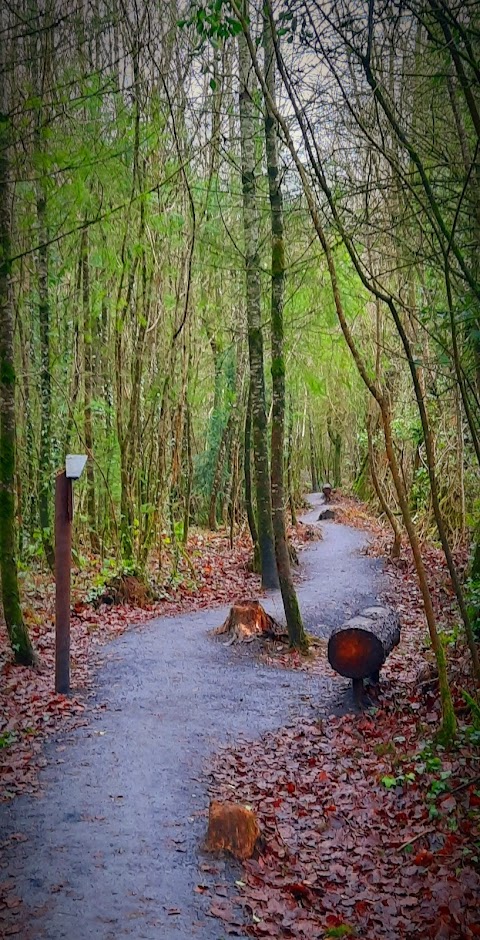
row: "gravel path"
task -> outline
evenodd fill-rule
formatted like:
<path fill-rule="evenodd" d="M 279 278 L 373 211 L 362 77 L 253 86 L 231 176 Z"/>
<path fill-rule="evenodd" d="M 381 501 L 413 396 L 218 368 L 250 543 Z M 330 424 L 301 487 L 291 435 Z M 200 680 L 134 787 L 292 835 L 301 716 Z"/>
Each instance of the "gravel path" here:
<path fill-rule="evenodd" d="M 314 709 L 319 715 L 346 708 L 350 694 L 345 681 L 259 665 L 239 647 L 227 648 L 207 636 L 207 631 L 224 621 L 226 608 L 171 618 L 159 618 L 111 642 L 97 678 L 95 709 L 87 725 L 47 745 L 48 768 L 42 773 L 43 795 L 38 799 L 24 797 L 0 806 L 1 839 L 13 832 L 22 832 L 28 839 L 9 848 L 0 868 L 0 882 L 12 876 L 24 905 L 16 919 L 22 940 L 116 940 L 127 936 L 136 940 L 223 940 L 222 923 L 207 916 L 207 899 L 193 891 L 197 884 L 231 879 L 232 867 L 219 863 L 220 875 L 200 871 L 199 864 L 212 862 L 198 851 L 206 824 L 204 812 L 209 803 L 204 769 L 211 754 L 222 744 L 260 735 Z M 381 586 L 381 563 L 358 553 L 365 541 L 364 533 L 335 523 L 322 523 L 324 539 L 307 547 L 301 555 L 302 577 L 298 594 L 306 625 L 312 631 L 327 637 L 331 628 L 349 614 L 374 601 Z M 311 494 L 312 510 L 303 516 L 305 523 L 317 521 L 321 495 Z M 270 595 L 264 605 L 279 617 L 281 608 L 278 595 Z"/>

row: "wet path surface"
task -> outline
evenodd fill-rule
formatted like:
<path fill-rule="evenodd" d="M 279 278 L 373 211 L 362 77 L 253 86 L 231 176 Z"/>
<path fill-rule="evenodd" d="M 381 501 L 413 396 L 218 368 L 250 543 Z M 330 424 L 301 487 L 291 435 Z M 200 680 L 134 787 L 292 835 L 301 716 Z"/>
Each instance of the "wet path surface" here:
<path fill-rule="evenodd" d="M 28 838 L 10 849 L 0 868 L 0 881 L 15 877 L 15 893 L 23 898 L 21 940 L 114 940 L 128 936 L 137 940 L 220 940 L 225 936 L 220 922 L 207 916 L 208 901 L 193 890 L 213 877 L 199 870 L 199 848 L 205 829 L 208 798 L 204 769 L 217 746 L 276 728 L 306 713 L 324 715 L 345 708 L 349 695 L 346 681 L 259 665 L 239 648 L 225 647 L 207 636 L 207 631 L 223 622 L 228 609 L 220 609 L 155 620 L 110 643 L 105 652 L 105 663 L 98 673 L 95 696 L 97 707 L 87 725 L 47 745 L 48 769 L 42 774 L 43 796 L 39 799 L 24 797 L 0 806 L 1 840 L 13 832 L 21 832 Z M 335 523 L 322 523 L 323 541 L 314 542 L 301 553 L 302 578 L 297 591 L 308 630 L 327 637 L 333 625 L 375 600 L 382 584 L 380 562 L 358 553 L 366 541 L 364 533 Z M 312 510 L 302 517 L 306 523 L 317 521 L 321 496 L 311 495 Z M 264 603 L 268 610 L 281 618 L 281 600 L 273 594 Z"/>

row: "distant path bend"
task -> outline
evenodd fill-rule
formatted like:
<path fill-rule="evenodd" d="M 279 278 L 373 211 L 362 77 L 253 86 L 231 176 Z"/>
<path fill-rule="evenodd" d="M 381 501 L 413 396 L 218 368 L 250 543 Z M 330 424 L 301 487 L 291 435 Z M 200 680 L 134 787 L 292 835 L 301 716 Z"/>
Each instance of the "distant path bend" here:
<path fill-rule="evenodd" d="M 105 650 L 106 661 L 97 675 L 96 708 L 88 725 L 47 744 L 48 768 L 41 774 L 44 794 L 40 799 L 24 797 L 0 806 L 2 839 L 11 832 L 23 832 L 28 841 L 11 844 L 0 863 L 0 882 L 10 877 L 24 905 L 14 920 L 21 925 L 21 940 L 189 940 L 222 940 L 221 923 L 207 916 L 208 900 L 193 890 L 198 883 L 219 882 L 220 877 L 199 870 L 199 846 L 205 827 L 204 811 L 209 804 L 204 766 L 218 746 L 245 736 L 254 737 L 308 713 L 327 714 L 345 707 L 348 682 L 259 664 L 237 647 L 226 648 L 208 637 L 206 632 L 224 620 L 227 608 L 157 619 L 114 640 Z M 325 636 L 343 617 L 375 601 L 381 586 L 381 563 L 358 552 L 366 542 L 365 534 L 342 524 L 322 523 L 324 538 L 302 549 L 298 595 L 307 629 Z M 322 501 L 321 493 L 309 496 L 312 507 L 301 519 L 308 524 L 316 522 Z M 277 592 L 264 600 L 268 610 L 281 618 L 281 601 Z"/>

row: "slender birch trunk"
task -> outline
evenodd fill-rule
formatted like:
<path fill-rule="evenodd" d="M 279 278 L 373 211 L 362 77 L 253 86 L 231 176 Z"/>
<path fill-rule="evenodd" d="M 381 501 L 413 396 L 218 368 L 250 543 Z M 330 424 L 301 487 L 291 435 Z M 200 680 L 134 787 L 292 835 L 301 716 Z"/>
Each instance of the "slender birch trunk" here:
<path fill-rule="evenodd" d="M 53 471 L 51 459 L 51 410 L 52 402 L 50 360 L 50 309 L 48 279 L 48 231 L 46 219 L 46 195 L 40 182 L 37 186 L 37 214 L 39 241 L 39 247 L 36 259 L 38 286 L 38 308 L 40 335 L 40 349 L 41 359 L 40 382 L 41 416 L 39 459 L 39 473 L 40 477 L 39 494 L 39 521 L 45 555 L 49 568 L 54 569 L 54 554 L 51 525 L 51 506 L 53 495 Z"/>
<path fill-rule="evenodd" d="M 51 381 L 49 267 L 47 201 L 45 185 L 40 170 L 40 175 L 35 185 L 38 240 L 38 250 L 35 256 L 38 292 L 38 312 L 40 347 L 40 433 L 38 469 L 39 477 L 39 498 L 38 509 L 40 530 L 45 556 L 50 569 L 54 570 L 55 561 L 52 528 L 53 482 L 53 469 L 51 455 L 52 396 Z M 31 11 L 33 17 L 45 27 L 45 31 L 33 36 L 31 46 L 31 67 L 33 87 L 38 98 L 34 128 L 34 146 L 38 157 L 44 152 L 43 132 L 45 119 L 49 117 L 43 101 L 45 76 L 49 73 L 49 56 L 47 16 L 40 13 L 37 0 L 33 0 Z"/>
<path fill-rule="evenodd" d="M 285 370 L 283 313 L 285 288 L 285 243 L 283 209 L 283 197 L 279 169 L 277 123 L 266 101 L 265 118 L 265 135 L 271 218 L 272 265 L 271 286 L 272 429 L 271 440 L 271 489 L 276 561 L 289 638 L 291 646 L 302 649 L 308 649 L 308 641 L 304 628 L 292 576 L 285 520 L 284 456 L 285 444 Z M 263 20 L 263 37 L 265 64 L 265 79 L 271 98 L 275 102 L 275 56 L 268 13 Z M 311 444 L 313 448 L 312 431 L 310 422 Z"/>
<path fill-rule="evenodd" d="M 253 545 L 253 571 L 260 572 L 260 564 L 257 527 L 253 502 L 252 479 L 251 466 L 252 468 L 252 448 L 251 444 L 252 432 L 252 421 L 251 414 L 252 410 L 251 399 L 251 384 L 250 384 L 246 411 L 244 435 L 244 467 L 245 503 L 249 528 Z"/>
<path fill-rule="evenodd" d="M 240 32 L 238 39 L 240 83 L 239 105 L 240 119 L 244 233 L 245 244 L 246 296 L 249 356 L 251 381 L 253 442 L 257 511 L 258 535 L 263 588 L 271 589 L 278 588 L 278 580 L 274 544 L 269 464 L 262 324 L 261 319 L 261 292 L 259 248 L 259 226 L 256 190 L 255 126 L 252 94 L 253 88 L 251 63 L 245 36 Z M 248 0 L 243 1 L 244 14 L 248 16 Z"/>

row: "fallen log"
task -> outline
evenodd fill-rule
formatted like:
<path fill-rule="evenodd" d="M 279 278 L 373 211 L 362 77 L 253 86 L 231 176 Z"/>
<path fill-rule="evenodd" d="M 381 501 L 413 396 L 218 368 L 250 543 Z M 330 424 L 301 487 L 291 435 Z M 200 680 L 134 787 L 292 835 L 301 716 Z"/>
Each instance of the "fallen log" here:
<path fill-rule="evenodd" d="M 400 624 L 398 614 L 390 608 L 378 606 L 363 609 L 359 615 L 351 618 L 333 630 L 328 643 L 328 659 L 333 669 L 341 675 L 352 679 L 355 698 L 360 698 L 363 688 L 363 679 L 368 677 L 376 684 L 379 680 L 379 672 L 391 651 L 400 642 Z"/>
<path fill-rule="evenodd" d="M 219 627 L 211 631 L 213 635 L 228 635 L 229 639 L 225 645 L 230 645 L 236 642 L 250 642 L 260 636 L 275 639 L 288 639 L 288 635 L 278 622 L 264 610 L 257 599 L 248 598 L 240 600 L 232 607 L 224 623 Z"/>

